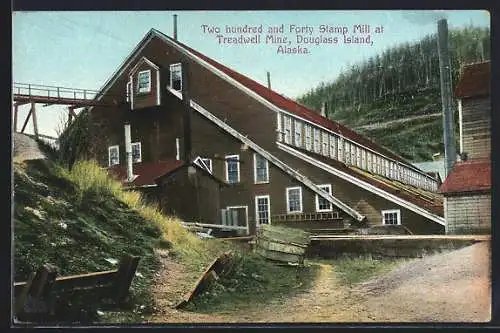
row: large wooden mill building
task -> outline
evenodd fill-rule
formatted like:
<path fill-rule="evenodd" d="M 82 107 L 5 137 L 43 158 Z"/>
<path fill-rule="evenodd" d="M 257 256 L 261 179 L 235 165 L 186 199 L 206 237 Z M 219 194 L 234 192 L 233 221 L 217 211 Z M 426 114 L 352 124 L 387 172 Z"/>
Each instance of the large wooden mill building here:
<path fill-rule="evenodd" d="M 438 193 L 438 181 L 399 156 L 345 127 L 237 72 L 155 29 L 149 31 L 103 87 L 101 100 L 114 99 L 118 104 L 113 108 L 94 107 L 89 109 L 94 140 L 93 147 L 96 159 L 127 186 L 142 190 L 159 203 L 165 213 L 178 215 L 183 221 L 236 226 L 251 234 L 262 224 L 284 224 L 311 230 L 338 226 L 403 225 L 415 234 L 445 233 L 442 195 Z M 124 127 L 130 125 L 131 162 L 127 163 Z"/>

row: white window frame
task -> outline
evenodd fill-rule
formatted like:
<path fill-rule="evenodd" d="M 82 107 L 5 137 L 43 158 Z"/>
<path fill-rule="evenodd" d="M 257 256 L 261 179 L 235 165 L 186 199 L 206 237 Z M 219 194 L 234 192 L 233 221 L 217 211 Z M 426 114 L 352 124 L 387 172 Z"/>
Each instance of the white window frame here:
<path fill-rule="evenodd" d="M 284 139 L 285 143 L 290 144 L 292 143 L 292 121 L 291 117 L 285 116 L 284 117 Z"/>
<path fill-rule="evenodd" d="M 267 159 L 266 159 L 261 155 L 260 154 L 254 153 L 254 183 L 256 184 L 269 183 L 269 163 Z M 257 177 L 258 176 L 257 169 L 257 159 L 258 157 L 262 158 L 265 162 L 266 175 L 266 179 L 264 180 L 258 180 Z"/>
<path fill-rule="evenodd" d="M 329 156 L 329 136 L 327 132 L 324 131 L 323 130 L 321 134 L 321 138 L 322 154 L 325 156 Z"/>
<path fill-rule="evenodd" d="M 296 187 L 287 187 L 286 190 L 286 200 L 287 214 L 296 213 L 302 213 L 303 211 L 303 204 L 302 191 L 302 187 L 298 186 L 294 186 Z M 290 200 L 289 202 L 290 197 L 289 192 L 293 190 L 299 190 L 299 201 L 300 209 L 296 211 L 291 211 L 290 208 Z"/>
<path fill-rule="evenodd" d="M 329 206 L 329 208 L 325 209 L 320 209 L 319 201 L 320 199 L 320 197 L 317 193 L 316 196 L 315 200 L 316 206 L 316 212 L 331 212 L 333 209 L 332 203 L 330 202 L 328 202 Z M 332 189 L 331 184 L 324 184 L 320 185 L 316 185 L 323 190 L 328 189 L 326 190 L 331 196 L 332 192 Z"/>
<path fill-rule="evenodd" d="M 351 165 L 357 165 L 356 148 L 358 147 L 356 146 L 355 145 L 351 143 L 351 148 L 350 152 L 351 156 Z"/>
<path fill-rule="evenodd" d="M 312 126 L 307 124 L 305 124 L 305 130 L 306 150 L 312 151 Z"/>
<path fill-rule="evenodd" d="M 182 64 L 180 63 L 173 63 L 175 64 L 170 64 L 169 69 L 169 77 L 170 75 L 169 84 L 171 89 L 175 91 L 181 92 L 183 87 L 182 74 L 182 69 L 183 71 Z M 172 72 L 173 74 L 173 69 L 177 69 L 175 68 L 180 68 L 180 89 L 178 90 L 174 89 L 173 81 L 173 77 Z"/>
<path fill-rule="evenodd" d="M 132 154 L 133 163 L 138 163 L 142 162 L 142 149 L 141 142 L 134 142 L 130 144 L 132 145 L 131 146 Z M 139 146 L 139 156 L 138 160 L 134 160 L 133 157 L 134 146 Z"/>
<path fill-rule="evenodd" d="M 382 210 L 382 224 L 385 225 L 401 225 L 401 213 L 400 209 L 392 209 L 390 210 Z M 397 223 L 395 224 L 386 223 L 385 214 L 394 214 L 395 212 L 397 216 L 396 221 L 397 219 Z"/>
<path fill-rule="evenodd" d="M 344 150 L 345 154 L 345 163 L 347 164 L 351 164 L 351 152 L 350 154 L 351 144 L 348 142 L 346 141 L 344 142 L 345 146 Z"/>
<path fill-rule="evenodd" d="M 336 137 L 332 135 L 329 135 L 329 154 L 330 158 L 335 159 L 337 158 L 337 149 L 336 145 L 337 141 Z"/>
<path fill-rule="evenodd" d="M 367 155 L 366 157 L 367 153 L 366 150 L 362 149 L 361 150 L 361 169 L 366 170 L 367 168 Z"/>
<path fill-rule="evenodd" d="M 313 151 L 316 153 L 320 153 L 321 149 L 320 144 L 320 131 L 317 127 L 313 128 Z"/>
<path fill-rule="evenodd" d="M 361 153 L 362 155 L 361 148 L 357 146 L 356 147 L 356 166 L 361 169 L 362 167 L 362 158 Z"/>
<path fill-rule="evenodd" d="M 114 165 L 119 165 L 120 163 L 120 158 L 119 153 L 120 155 L 119 149 L 119 145 L 108 146 L 108 166 L 110 167 Z M 117 151 L 117 156 L 118 162 L 113 164 L 111 164 L 111 151 L 112 149 L 116 149 Z"/>
<path fill-rule="evenodd" d="M 256 225 L 258 226 L 262 224 L 260 221 L 259 214 L 258 200 L 261 199 L 267 199 L 267 207 L 268 219 L 268 223 L 266 224 L 270 225 L 271 223 L 271 212 L 270 195 L 257 195 L 259 196 L 255 196 L 255 215 Z"/>
<path fill-rule="evenodd" d="M 337 151 L 338 149 L 337 158 L 338 160 L 344 162 L 345 162 L 344 149 L 344 141 L 342 138 L 338 138 Z"/>
<path fill-rule="evenodd" d="M 229 171 L 228 169 L 229 163 L 228 163 L 230 159 L 232 159 L 236 158 L 237 164 L 237 174 L 238 178 L 236 182 L 232 182 L 231 184 L 238 183 L 240 182 L 240 170 L 239 155 L 226 155 L 225 158 L 225 162 L 226 178 L 226 182 L 230 183 L 229 178 Z"/>
<path fill-rule="evenodd" d="M 302 147 L 302 124 L 300 121 L 296 120 L 294 120 L 294 142 L 295 146 L 300 147 Z"/>
<path fill-rule="evenodd" d="M 127 81 L 126 88 L 126 102 L 130 102 L 131 101 L 132 87 L 132 83 L 130 80 L 128 83 Z"/>
<path fill-rule="evenodd" d="M 282 116 L 280 112 L 277 112 L 277 138 L 278 142 L 282 142 L 283 140 L 282 120 Z"/>
<path fill-rule="evenodd" d="M 212 159 L 208 158 L 203 158 L 205 157 L 198 156 L 193 162 L 197 164 L 199 166 L 207 171 L 208 171 L 211 175 L 213 171 L 212 166 Z"/>
<path fill-rule="evenodd" d="M 139 71 L 137 75 L 137 92 L 140 93 L 150 93 L 151 91 L 151 70 L 149 69 L 147 70 Z M 141 74 L 144 74 L 145 72 L 148 76 L 148 84 L 147 88 L 141 88 L 140 85 L 141 81 L 140 80 Z"/>

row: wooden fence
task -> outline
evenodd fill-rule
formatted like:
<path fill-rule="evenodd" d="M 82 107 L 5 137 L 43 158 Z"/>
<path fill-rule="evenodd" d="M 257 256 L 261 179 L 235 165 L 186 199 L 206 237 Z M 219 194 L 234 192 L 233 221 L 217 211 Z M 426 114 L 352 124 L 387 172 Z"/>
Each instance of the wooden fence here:
<path fill-rule="evenodd" d="M 55 294 L 59 295 L 77 290 L 84 290 L 102 288 L 99 293 L 102 297 L 110 295 L 117 304 L 121 303 L 125 300 L 138 265 L 139 257 L 127 255 L 120 261 L 118 269 L 99 272 L 88 273 L 76 275 L 57 277 L 57 269 L 54 265 L 48 264 L 43 265 L 34 273 L 32 273 L 28 281 L 14 283 L 15 303 L 15 317 L 21 320 L 29 320 L 35 317 L 54 315 L 55 304 Z"/>

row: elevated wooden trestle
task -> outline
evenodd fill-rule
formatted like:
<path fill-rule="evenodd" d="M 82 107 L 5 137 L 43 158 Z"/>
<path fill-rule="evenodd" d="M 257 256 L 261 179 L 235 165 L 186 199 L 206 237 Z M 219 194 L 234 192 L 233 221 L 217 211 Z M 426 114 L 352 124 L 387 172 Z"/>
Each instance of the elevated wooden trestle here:
<path fill-rule="evenodd" d="M 13 83 L 14 118 L 13 131 L 17 133 L 18 114 L 19 106 L 29 104 L 31 105 L 30 109 L 22 126 L 20 133 L 24 133 L 29 120 L 32 117 L 34 137 L 37 138 L 42 137 L 56 139 L 46 135 L 39 134 L 37 121 L 36 104 L 43 104 L 43 106 L 58 105 L 68 105 L 68 125 L 77 117 L 75 109 L 94 106 L 116 106 L 126 96 L 118 96 L 111 102 L 100 101 L 99 97 L 100 92 L 94 90 L 53 86 L 24 83 Z"/>

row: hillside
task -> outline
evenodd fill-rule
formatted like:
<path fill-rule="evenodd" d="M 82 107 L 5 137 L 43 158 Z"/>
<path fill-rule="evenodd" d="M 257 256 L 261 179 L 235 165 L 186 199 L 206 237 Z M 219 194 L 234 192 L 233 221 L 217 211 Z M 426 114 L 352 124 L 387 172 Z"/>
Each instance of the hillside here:
<path fill-rule="evenodd" d="M 315 110 L 320 110 L 323 101 L 328 104 L 328 117 L 353 129 L 411 161 L 417 162 L 431 160 L 434 153 L 444 152 L 442 134 L 442 119 L 438 114 L 442 112 L 441 107 L 439 64 L 436 36 L 434 33 L 413 44 L 408 43 L 389 49 L 378 55 L 344 70 L 335 80 L 319 85 L 297 99 L 301 103 Z M 449 31 L 449 48 L 452 71 L 453 88 L 455 87 L 460 73 L 461 66 L 468 63 L 490 59 L 490 36 L 489 29 L 469 27 L 461 29 Z M 458 140 L 458 115 L 455 109 L 456 131 Z"/>
<path fill-rule="evenodd" d="M 72 296 L 70 300 L 74 309 L 79 309 L 78 304 L 86 311 L 71 312 L 69 303 L 58 305 L 62 308 L 58 322 L 144 322 L 150 317 L 167 310 L 174 311 L 173 307 L 189 291 L 209 263 L 224 251 L 231 250 L 235 258 L 234 273 L 228 276 L 226 283 L 233 291 L 208 293 L 189 306 L 192 312 L 205 304 L 250 304 L 288 292 L 306 276 L 295 272 L 295 268 L 277 267 L 258 256 L 243 253 L 235 244 L 219 239 L 201 239 L 183 227 L 177 218 L 162 215 L 157 209 L 144 203 L 139 193 L 122 190 L 121 184 L 110 178 L 104 170 L 94 161 L 76 161 L 70 170 L 58 164 L 59 153 L 26 136 L 15 133 L 14 138 L 14 213 L 13 217 L 14 235 L 14 281 L 24 281 L 43 264 L 49 263 L 57 266 L 60 276 L 115 269 L 123 254 L 127 253 L 141 257 L 131 288 L 128 302 L 118 308 L 98 302 L 87 292 Z M 157 292 L 158 288 L 168 284 L 167 290 L 162 293 Z M 236 294 L 242 297 L 232 300 L 230 296 Z M 258 274 L 259 280 L 254 279 L 252 274 Z M 273 281 L 274 276 L 279 276 L 279 280 Z"/>

